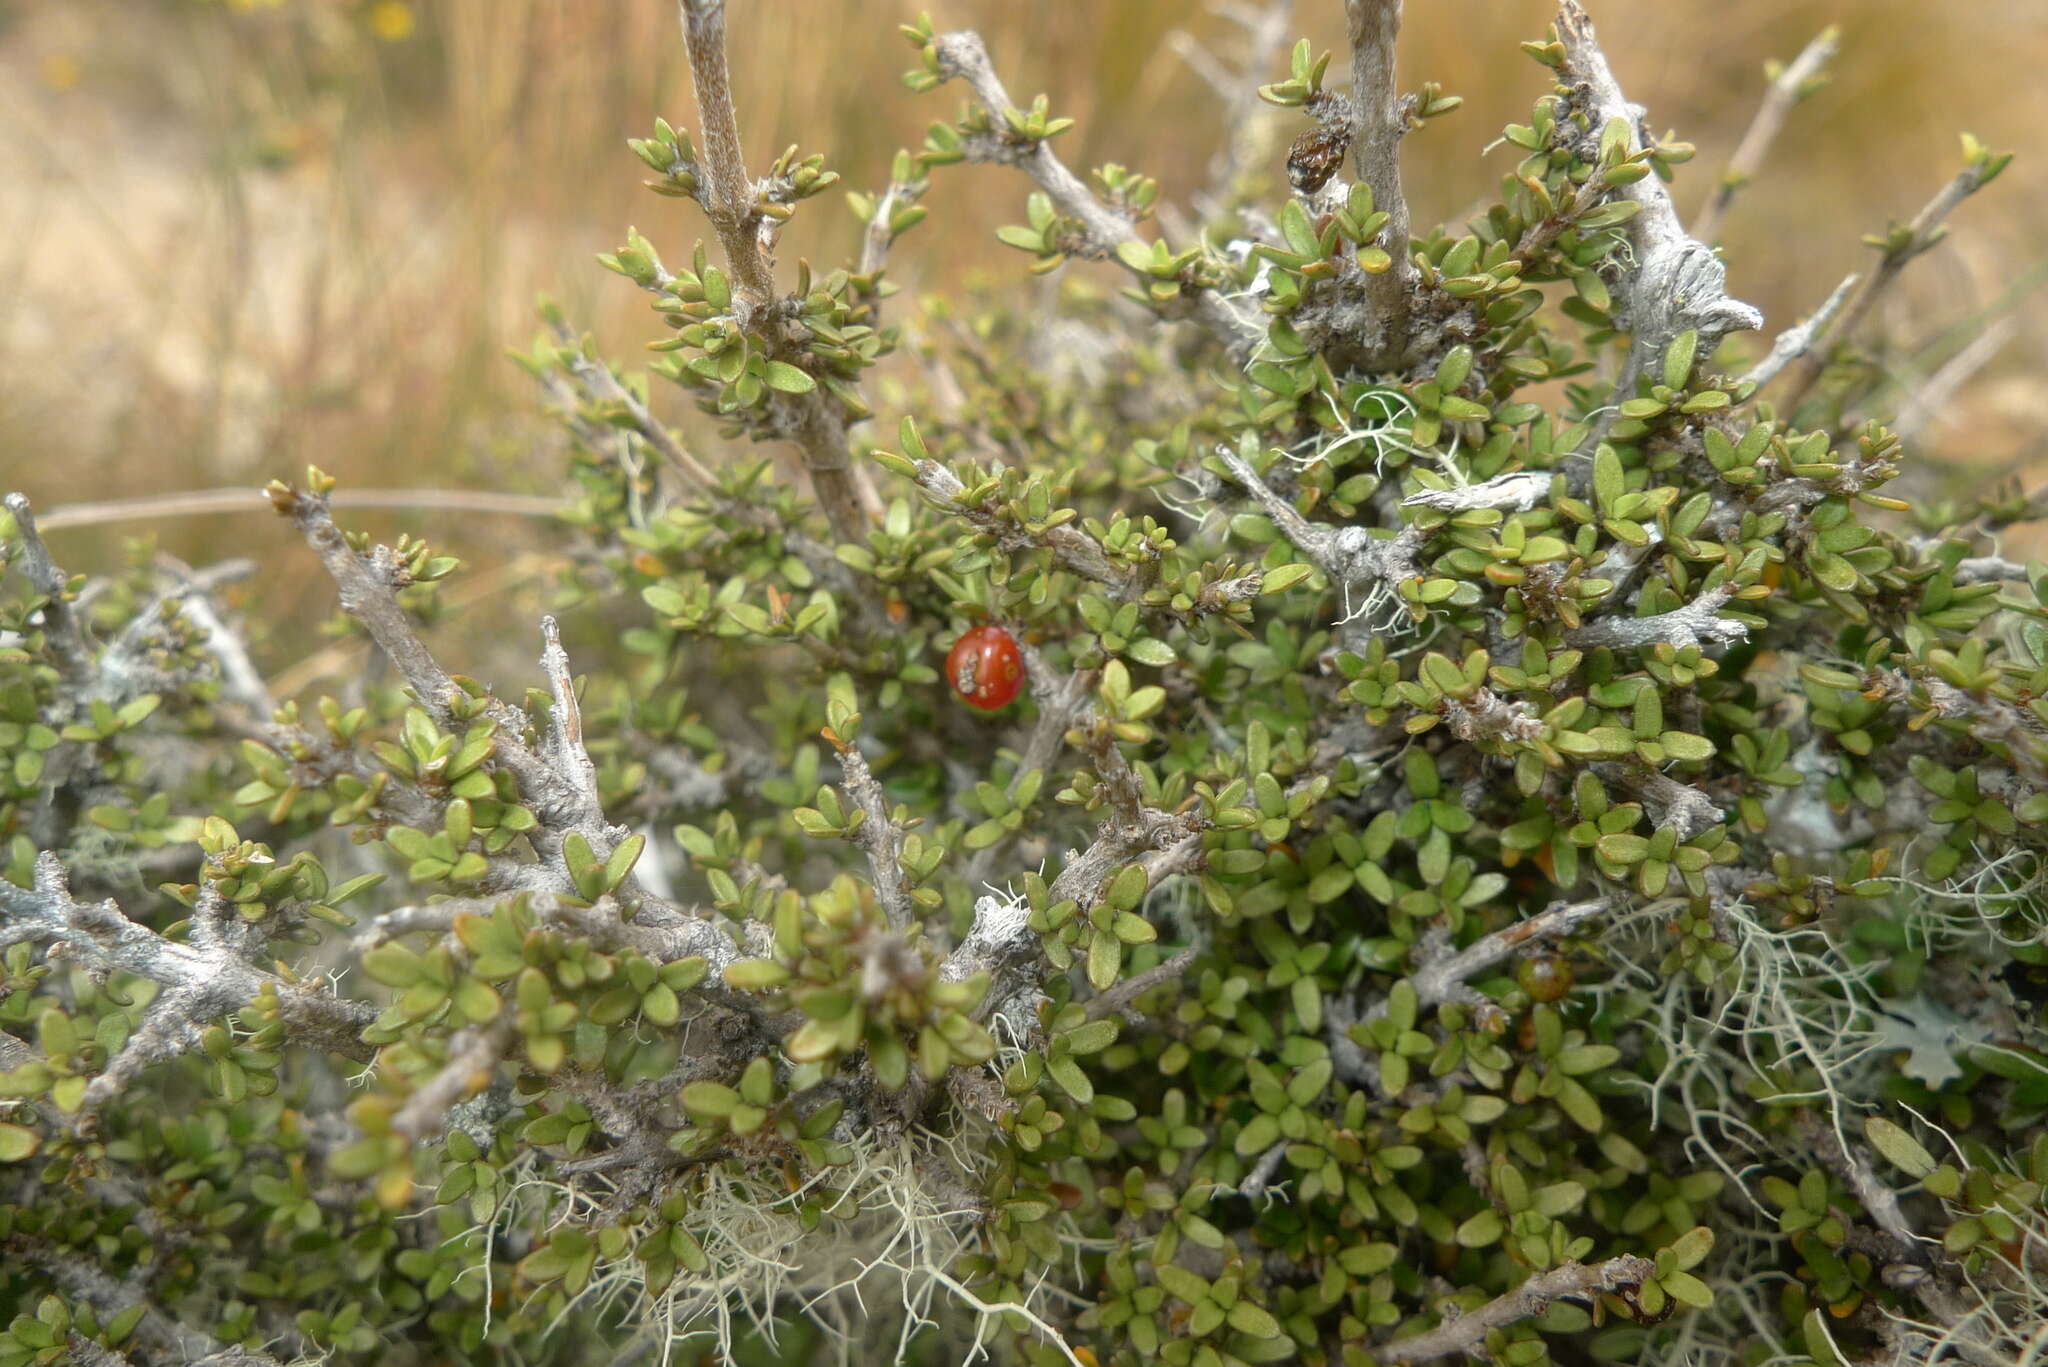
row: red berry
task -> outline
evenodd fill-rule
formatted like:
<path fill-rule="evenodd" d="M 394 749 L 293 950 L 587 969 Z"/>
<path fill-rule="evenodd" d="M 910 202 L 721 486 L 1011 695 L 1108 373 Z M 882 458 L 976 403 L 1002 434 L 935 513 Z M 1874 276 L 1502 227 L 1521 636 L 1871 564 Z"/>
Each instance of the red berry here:
<path fill-rule="evenodd" d="M 1003 628 L 985 624 L 966 631 L 951 648 L 946 659 L 946 679 L 965 702 L 980 710 L 996 710 L 1016 699 L 1024 679 L 1022 658 L 1015 638 Z"/>

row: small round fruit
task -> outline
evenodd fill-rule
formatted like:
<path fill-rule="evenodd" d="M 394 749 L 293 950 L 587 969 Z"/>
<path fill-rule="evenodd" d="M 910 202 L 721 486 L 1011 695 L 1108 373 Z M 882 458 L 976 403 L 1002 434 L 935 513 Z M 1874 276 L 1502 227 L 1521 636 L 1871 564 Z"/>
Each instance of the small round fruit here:
<path fill-rule="evenodd" d="M 1554 955 L 1540 955 L 1523 959 L 1517 970 L 1517 982 L 1531 999 L 1538 1002 L 1554 1002 L 1565 996 L 1572 988 L 1574 975 L 1570 963 L 1564 958 Z"/>
<path fill-rule="evenodd" d="M 984 625 L 967 630 L 950 649 L 946 661 L 946 678 L 957 694 L 971 706 L 981 710 L 996 710 L 1016 699 L 1025 677 L 1022 659 L 1015 637 L 1001 627 Z"/>

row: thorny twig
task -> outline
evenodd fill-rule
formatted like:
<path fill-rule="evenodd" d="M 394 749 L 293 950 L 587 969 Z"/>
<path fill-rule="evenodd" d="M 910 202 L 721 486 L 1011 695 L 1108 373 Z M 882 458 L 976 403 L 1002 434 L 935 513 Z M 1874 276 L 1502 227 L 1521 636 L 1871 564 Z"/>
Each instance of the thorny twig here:
<path fill-rule="evenodd" d="M 1556 940 L 1574 933 L 1580 926 L 1613 909 L 1613 899 L 1598 898 L 1587 901 L 1554 905 L 1535 916 L 1488 935 L 1461 950 L 1425 963 L 1409 977 L 1422 1009 L 1458 998 L 1466 982 L 1538 943 Z M 1368 1014 L 1368 1020 L 1384 1012 L 1384 1006 Z"/>
<path fill-rule="evenodd" d="M 1337 527 L 1316 524 L 1303 517 L 1292 504 L 1273 491 L 1240 455 L 1227 447 L 1218 446 L 1218 454 L 1235 479 L 1250 492 L 1290 542 L 1336 584 L 1354 586 L 1378 579 L 1393 584 L 1418 574 L 1413 558 L 1430 536 L 1428 532 L 1410 525 L 1386 541 L 1374 538 L 1368 529 L 1356 525 Z"/>
<path fill-rule="evenodd" d="M 417 636 L 396 593 L 410 581 L 409 573 L 388 547 L 377 545 L 366 554 L 356 552 L 333 521 L 326 496 L 274 484 L 270 491 L 274 506 L 293 521 L 337 584 L 343 609 L 360 622 L 394 664 L 428 714 L 444 729 L 461 729 L 452 704 L 460 689 Z M 522 740 L 527 718 L 516 708 L 494 697 L 483 700 L 482 714 L 496 725 L 492 760 L 518 779 L 521 796 L 542 823 L 534 842 L 545 858 L 556 858 L 562 837 L 580 833 L 598 859 L 606 859 L 626 831 L 607 825 L 595 799 L 594 777 L 582 752 L 579 724 L 559 642 L 552 641 L 544 659 L 555 694 L 554 730 L 537 752 Z M 559 871 L 564 892 L 571 888 L 565 868 Z M 574 739 L 564 737 L 564 726 L 575 727 Z"/>

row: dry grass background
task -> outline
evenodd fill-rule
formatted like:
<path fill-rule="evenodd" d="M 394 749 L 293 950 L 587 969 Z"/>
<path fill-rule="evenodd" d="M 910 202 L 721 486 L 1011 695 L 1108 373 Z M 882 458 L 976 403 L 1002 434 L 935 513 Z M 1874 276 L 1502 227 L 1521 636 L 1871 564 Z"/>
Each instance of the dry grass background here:
<path fill-rule="evenodd" d="M 262 481 L 315 460 L 357 486 L 553 487 L 553 439 L 504 349 L 531 336 L 534 295 L 548 291 L 622 356 L 653 335 L 639 292 L 591 263 L 634 222 L 676 258 L 702 230 L 693 207 L 645 195 L 624 138 L 646 132 L 655 113 L 695 124 L 672 3 L 663 0 L 0 0 L 0 476 L 40 505 Z M 1678 195 L 1691 212 L 1753 113 L 1766 57 L 1788 58 L 1825 23 L 1843 28 L 1833 85 L 1800 109 L 1725 226 L 1734 293 L 1764 307 L 1771 330 L 1792 322 L 1869 255 L 1859 236 L 1916 209 L 1957 166 L 1960 129 L 2021 155 L 2004 179 L 1958 214 L 1952 244 L 1914 266 L 1882 322 L 1932 367 L 1991 325 L 1986 362 L 1920 432 L 1924 456 L 1970 480 L 2046 465 L 2048 324 L 2027 288 L 2048 258 L 2048 0 L 1593 0 L 1594 15 L 1629 94 L 1702 149 Z M 939 25 L 979 27 L 1017 99 L 1043 90 L 1081 125 L 1060 142 L 1070 163 L 1127 162 L 1159 178 L 1171 198 L 1198 187 L 1221 121 L 1215 99 L 1167 41 L 1175 29 L 1226 48 L 1238 31 L 1193 0 L 932 0 Z M 919 0 L 732 0 L 735 82 L 754 166 L 791 141 L 826 152 L 851 189 L 881 183 L 892 151 L 959 106 L 958 87 L 915 98 L 895 80 L 912 55 L 894 31 Z M 1480 151 L 1546 87 L 1515 43 L 1544 31 L 1547 0 L 1411 0 L 1401 56 L 1404 85 L 1438 80 L 1467 106 L 1413 139 L 1404 155 L 1417 223 L 1464 217 L 1512 163 Z M 994 226 L 1021 218 L 1022 179 L 994 168 L 951 168 L 935 178 L 931 218 L 897 250 L 891 273 L 916 290 L 956 286 L 978 274 L 1023 289 L 1023 258 L 992 241 Z M 427 512 L 367 520 L 429 533 L 474 560 L 502 566 L 533 541 L 531 526 Z M 265 518 L 214 516 L 164 526 L 162 545 L 200 560 L 234 549 L 296 564 Z M 784 239 L 783 258 L 835 262 L 852 250 L 854 228 L 836 195 L 815 202 Z M 1337 0 L 1297 0 L 1295 26 L 1322 46 L 1341 45 Z M 120 530 L 66 532 L 58 549 L 75 565 L 103 562 Z M 276 589 L 318 615 L 326 589 Z M 1296 115 L 1272 112 L 1276 149 L 1296 130 Z"/>

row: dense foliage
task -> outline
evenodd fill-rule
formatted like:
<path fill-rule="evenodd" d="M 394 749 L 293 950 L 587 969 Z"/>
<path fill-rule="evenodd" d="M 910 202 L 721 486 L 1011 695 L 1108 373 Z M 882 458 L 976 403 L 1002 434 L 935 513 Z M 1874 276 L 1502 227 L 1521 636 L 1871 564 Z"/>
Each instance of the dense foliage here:
<path fill-rule="evenodd" d="M 1911 457 L 1866 406 L 1874 378 L 1850 337 L 1878 292 L 2005 163 L 1979 146 L 1928 215 L 1876 239 L 1877 269 L 1765 353 L 1715 254 L 1680 228 L 1665 183 L 1690 152 L 1627 106 L 1575 2 L 1529 51 L 1542 73 L 1498 201 L 1461 228 L 1409 234 L 1398 139 L 1458 101 L 1391 87 L 1397 3 L 1351 0 L 1352 93 L 1304 43 L 1266 97 L 1309 120 L 1285 160 L 1223 165 L 1198 237 L 1145 236 L 1161 187 L 1116 164 L 1081 180 L 1051 150 L 1069 121 L 1009 102 L 977 38 L 910 25 L 913 90 L 966 81 L 972 101 L 854 203 L 864 237 L 847 269 L 774 268 L 776 227 L 838 177 L 794 148 L 750 179 L 725 85 L 721 4 L 684 3 L 703 126 L 634 141 L 656 193 L 699 203 L 716 238 L 671 264 L 637 231 L 604 264 L 648 292 L 663 329 L 647 376 L 613 366 L 559 315 L 522 358 L 571 433 L 575 561 L 540 632 L 543 689 L 449 673 L 426 643 L 455 563 L 417 541 L 377 547 L 335 525 L 325 474 L 270 489 L 393 670 L 340 700 L 273 701 L 209 573 L 142 558 L 123 573 L 71 579 L 10 497 L 0 653 L 0 1362 L 593 1360 L 958 1361 L 974 1347 L 1030 1363 L 1395 1363 L 1482 1352 L 1501 1361 L 2015 1361 L 2048 1333 L 2048 915 L 2048 570 L 1999 557 L 1997 532 L 2048 510 L 2017 494 L 1909 504 L 1884 492 Z M 885 266 L 933 172 L 963 160 L 1014 166 L 1038 184 L 1005 241 L 1034 272 L 1108 261 L 1057 278 L 1057 307 L 896 301 Z M 945 661 L 964 632 L 1027 674 L 1015 703 Z M 733 441 L 695 448 L 656 415 L 682 391 Z M 792 445 L 789 472 L 739 439 Z"/>

